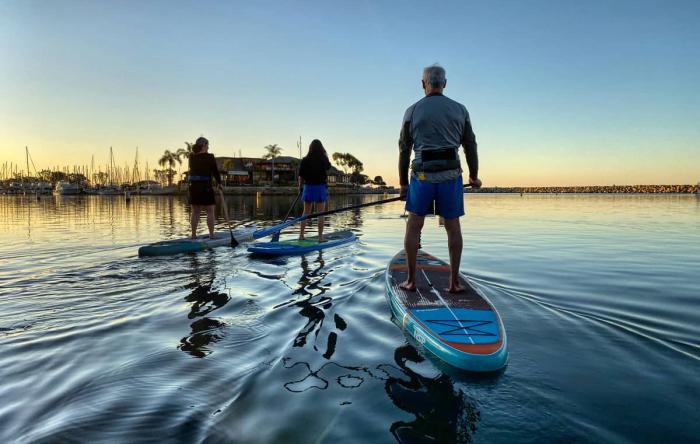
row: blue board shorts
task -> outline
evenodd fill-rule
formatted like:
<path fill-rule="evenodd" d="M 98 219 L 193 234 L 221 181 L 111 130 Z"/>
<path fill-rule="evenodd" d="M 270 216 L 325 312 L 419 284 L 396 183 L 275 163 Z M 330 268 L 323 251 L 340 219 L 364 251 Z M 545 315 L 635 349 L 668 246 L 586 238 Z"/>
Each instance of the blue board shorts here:
<path fill-rule="evenodd" d="M 328 200 L 327 191 L 327 186 L 324 184 L 304 184 L 304 188 L 303 192 L 302 197 L 303 202 L 325 202 Z"/>
<path fill-rule="evenodd" d="M 438 183 L 433 183 L 419 180 L 411 176 L 406 202 L 405 209 L 410 212 L 420 216 L 424 216 L 428 214 L 432 214 L 432 205 L 434 200 L 436 213 L 446 219 L 451 219 L 460 217 L 464 215 L 464 197 L 462 177 L 460 176 L 452 180 Z"/>

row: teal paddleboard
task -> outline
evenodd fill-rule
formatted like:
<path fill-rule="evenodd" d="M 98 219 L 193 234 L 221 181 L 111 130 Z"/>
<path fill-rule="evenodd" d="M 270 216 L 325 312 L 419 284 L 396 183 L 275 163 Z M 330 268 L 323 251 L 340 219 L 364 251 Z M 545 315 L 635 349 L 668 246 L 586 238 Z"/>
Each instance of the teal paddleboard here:
<path fill-rule="evenodd" d="M 399 286 L 407 277 L 406 253 L 402 250 L 394 256 L 387 267 L 385 275 L 386 295 L 395 322 L 428 351 L 445 362 L 460 369 L 477 372 L 487 372 L 499 370 L 506 365 L 508 357 L 505 328 L 496 309 L 486 297 L 472 285 L 468 278 L 460 274 L 460 282 L 465 291 L 458 293 L 449 293 L 447 289 L 449 280 L 449 264 L 423 251 L 418 252 L 417 262 L 416 291 L 406 291 Z"/>

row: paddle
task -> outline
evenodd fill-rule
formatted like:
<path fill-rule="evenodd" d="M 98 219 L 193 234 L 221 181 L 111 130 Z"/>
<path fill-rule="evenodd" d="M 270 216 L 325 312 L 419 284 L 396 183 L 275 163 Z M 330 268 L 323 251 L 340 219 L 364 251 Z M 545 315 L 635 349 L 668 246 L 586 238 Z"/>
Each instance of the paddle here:
<path fill-rule="evenodd" d="M 222 203 L 222 208 L 229 230 L 231 238 L 231 247 L 234 248 L 240 243 L 235 239 L 228 214 L 228 211 L 226 202 L 225 197 L 223 192 L 223 188 L 219 187 L 218 189 L 219 193 Z"/>
<path fill-rule="evenodd" d="M 286 221 L 298 202 L 304 191 L 300 191 L 295 199 L 291 205 L 288 211 L 283 220 L 284 221 Z M 278 231 L 273 235 L 272 242 L 277 242 L 279 241 L 280 231 Z"/>
<path fill-rule="evenodd" d="M 393 202 L 401 200 L 401 196 L 393 198 L 345 207 L 322 212 L 309 214 L 305 216 L 301 216 L 270 227 L 260 229 L 255 231 L 252 237 L 255 239 L 271 235 L 285 228 L 302 221 L 316 217 L 324 216 L 337 213 L 361 208 Z M 473 187 L 480 188 L 481 184 L 468 184 L 464 185 L 464 188 Z"/>
<path fill-rule="evenodd" d="M 324 216 L 341 212 L 362 208 L 377 205 L 393 202 L 401 200 L 401 196 L 398 197 L 361 204 L 335 209 L 317 213 L 314 213 L 298 217 L 270 227 L 260 229 L 252 234 L 255 239 L 271 235 L 287 227 L 302 221 L 316 217 Z"/>
<path fill-rule="evenodd" d="M 303 191 L 300 191 L 295 199 L 291 205 L 290 208 L 285 216 L 284 220 L 288 220 L 287 219 L 295 207 L 297 203 L 302 195 Z"/>
<path fill-rule="evenodd" d="M 372 202 L 346 207 L 311 214 L 297 218 L 299 221 L 308 219 L 316 217 L 324 216 L 341 212 L 362 208 L 377 205 L 393 202 L 401 200 L 401 196 L 398 197 Z"/>

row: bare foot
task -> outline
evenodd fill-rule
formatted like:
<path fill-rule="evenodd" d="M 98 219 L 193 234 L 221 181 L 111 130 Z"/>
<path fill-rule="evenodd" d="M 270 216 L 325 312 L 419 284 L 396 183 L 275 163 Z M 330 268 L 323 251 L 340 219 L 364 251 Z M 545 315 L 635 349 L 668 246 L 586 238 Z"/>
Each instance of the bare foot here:
<path fill-rule="evenodd" d="M 407 280 L 398 285 L 400 286 L 399 287 L 407 291 L 416 291 L 416 286 L 415 282 Z"/>
<path fill-rule="evenodd" d="M 305 237 L 304 236 L 300 236 L 298 240 L 300 241 L 304 241 L 305 239 Z"/>
<path fill-rule="evenodd" d="M 209 237 L 211 240 L 218 239 L 218 236 L 214 234 L 210 234 Z"/>
<path fill-rule="evenodd" d="M 465 287 L 461 286 L 459 282 L 455 282 L 457 283 L 451 283 L 448 289 L 446 290 L 450 293 L 460 293 L 465 291 Z"/>
<path fill-rule="evenodd" d="M 197 236 L 195 235 L 191 235 L 191 239 L 194 240 L 198 239 L 197 238 Z"/>
<path fill-rule="evenodd" d="M 321 235 L 319 238 L 319 243 L 325 242 L 324 241 L 324 239 Z"/>

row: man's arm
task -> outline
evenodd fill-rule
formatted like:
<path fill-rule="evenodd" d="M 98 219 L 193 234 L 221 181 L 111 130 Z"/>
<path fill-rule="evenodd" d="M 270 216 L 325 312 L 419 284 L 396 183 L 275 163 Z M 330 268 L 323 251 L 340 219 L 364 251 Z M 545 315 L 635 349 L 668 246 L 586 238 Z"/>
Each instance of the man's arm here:
<path fill-rule="evenodd" d="M 470 117 L 467 112 L 467 115 L 461 140 L 461 143 L 464 149 L 465 154 L 469 171 L 469 177 L 473 179 L 478 178 L 478 174 L 479 164 L 478 159 L 476 138 L 471 125 Z"/>
<path fill-rule="evenodd" d="M 413 141 L 410 132 L 410 121 L 404 121 L 400 134 L 399 145 L 399 170 L 400 186 L 408 186 L 409 182 L 408 176 L 411 152 L 413 145 Z"/>

